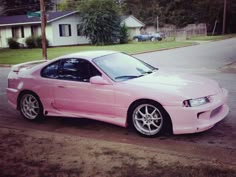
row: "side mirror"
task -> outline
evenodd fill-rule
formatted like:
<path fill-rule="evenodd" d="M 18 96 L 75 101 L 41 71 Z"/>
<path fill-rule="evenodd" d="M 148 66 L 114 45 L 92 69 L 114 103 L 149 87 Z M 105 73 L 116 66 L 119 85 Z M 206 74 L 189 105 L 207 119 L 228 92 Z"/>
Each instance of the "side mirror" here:
<path fill-rule="evenodd" d="M 95 76 L 90 78 L 90 82 L 91 84 L 104 85 L 109 85 L 109 82 L 104 79 L 100 76 Z"/>

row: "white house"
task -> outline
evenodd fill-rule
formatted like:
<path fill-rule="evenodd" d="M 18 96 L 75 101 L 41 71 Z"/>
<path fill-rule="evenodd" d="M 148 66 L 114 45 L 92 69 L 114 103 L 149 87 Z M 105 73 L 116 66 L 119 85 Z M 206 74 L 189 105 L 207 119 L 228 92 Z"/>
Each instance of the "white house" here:
<path fill-rule="evenodd" d="M 145 26 L 145 24 L 136 18 L 132 15 L 128 15 L 130 16 L 121 16 L 121 25 L 125 24 L 128 29 L 129 34 L 129 38 L 132 39 L 133 37 L 134 36 L 140 34 L 140 28 Z"/>
<path fill-rule="evenodd" d="M 49 46 L 59 46 L 70 45 L 85 44 L 90 41 L 85 37 L 81 35 L 78 29 L 79 21 L 79 17 L 76 11 L 65 11 L 63 12 L 51 12 L 47 14 L 46 36 L 49 41 Z M 30 18 L 25 15 L 18 15 L 16 16 L 12 16 L 0 17 L 0 47 L 8 47 L 7 38 L 14 37 L 21 44 L 25 45 L 25 39 L 30 36 L 37 36 L 41 35 L 41 23 L 40 18 L 36 17 L 32 17 Z"/>
<path fill-rule="evenodd" d="M 46 36 L 49 42 L 49 46 L 61 46 L 72 45 L 87 44 L 89 43 L 89 39 L 82 35 L 79 29 L 80 19 L 78 11 L 64 11 L 62 12 L 51 12 L 47 13 Z M 8 47 L 7 40 L 9 38 L 15 38 L 20 43 L 25 46 L 25 41 L 27 37 L 33 36 L 37 36 L 41 35 L 41 22 L 39 17 L 32 17 L 30 18 L 26 15 L 19 15 L 15 16 L 6 16 L 0 17 L 0 48 Z M 139 33 L 139 28 L 144 25 L 144 24 L 131 15 L 132 16 L 121 16 L 121 24 L 125 24 L 128 28 L 130 32 L 131 37 L 134 35 Z"/>

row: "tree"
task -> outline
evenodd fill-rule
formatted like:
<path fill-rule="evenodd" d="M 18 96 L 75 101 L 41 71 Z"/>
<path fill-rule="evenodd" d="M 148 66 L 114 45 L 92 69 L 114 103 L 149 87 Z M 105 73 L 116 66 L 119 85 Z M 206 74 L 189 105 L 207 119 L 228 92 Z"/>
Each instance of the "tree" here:
<path fill-rule="evenodd" d="M 222 30 L 223 12 L 223 8 L 224 0 L 187 0 L 189 1 L 183 0 L 124 0 L 125 8 L 122 9 L 125 14 L 132 14 L 142 21 L 148 25 L 156 25 L 156 16 L 160 17 L 159 18 L 159 23 L 161 27 L 164 24 L 173 24 L 179 27 L 182 27 L 190 23 L 206 23 L 210 32 L 213 29 L 215 21 L 218 20 L 218 26 L 217 30 L 219 34 Z M 227 9 L 226 32 L 236 32 L 236 18 L 234 18 L 236 14 L 236 0 L 227 0 Z"/>
<path fill-rule="evenodd" d="M 81 3 L 79 7 L 81 22 L 80 28 L 82 33 L 91 40 L 92 44 L 101 45 L 117 42 L 120 36 L 120 25 L 119 8 L 116 3 L 115 1 L 107 0 L 83 0 L 85 1 L 81 1 Z"/>
<path fill-rule="evenodd" d="M 68 10 L 75 10 L 80 4 L 81 0 L 64 0 L 60 3 L 59 4 L 59 10 L 63 10 L 61 11 Z"/>
<path fill-rule="evenodd" d="M 0 2 L 3 8 L 2 13 L 4 15 L 10 16 L 11 15 L 22 15 L 26 14 L 29 11 L 39 11 L 40 9 L 40 0 L 0 0 Z M 51 9 L 52 8 L 54 4 L 53 5 L 53 0 L 45 0 L 45 5 L 47 10 Z"/>
<path fill-rule="evenodd" d="M 5 4 L 3 0 L 0 0 L 0 16 L 4 15 Z"/>

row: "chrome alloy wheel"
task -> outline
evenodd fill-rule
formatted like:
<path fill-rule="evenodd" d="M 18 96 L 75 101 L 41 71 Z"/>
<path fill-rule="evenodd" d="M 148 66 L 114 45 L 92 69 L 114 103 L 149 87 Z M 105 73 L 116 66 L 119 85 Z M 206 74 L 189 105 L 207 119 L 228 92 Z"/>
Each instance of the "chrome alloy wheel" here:
<path fill-rule="evenodd" d="M 138 106 L 137 106 L 135 110 L 133 112 L 132 118 L 133 124 L 137 131 L 144 135 L 150 136 L 155 135 L 160 132 L 163 126 L 163 117 L 159 109 L 153 105 L 151 104 L 142 104 Z"/>
<path fill-rule="evenodd" d="M 30 120 L 34 120 L 35 119 L 39 116 L 40 112 L 40 104 L 38 100 L 34 95 L 30 94 L 26 94 L 22 96 L 20 103 L 20 110 L 24 117 Z"/>

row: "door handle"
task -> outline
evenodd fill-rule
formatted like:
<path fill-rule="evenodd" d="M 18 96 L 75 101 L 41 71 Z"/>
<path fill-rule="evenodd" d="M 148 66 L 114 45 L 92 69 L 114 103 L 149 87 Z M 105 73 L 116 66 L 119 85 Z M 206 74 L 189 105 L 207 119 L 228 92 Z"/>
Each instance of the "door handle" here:
<path fill-rule="evenodd" d="M 67 87 L 63 86 L 59 85 L 58 88 L 65 88 Z"/>

